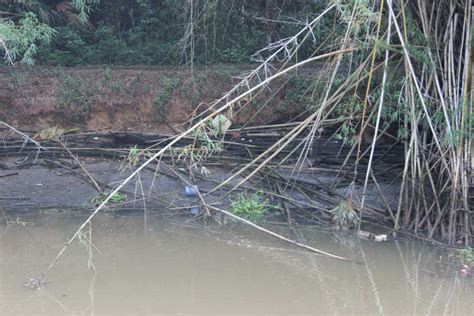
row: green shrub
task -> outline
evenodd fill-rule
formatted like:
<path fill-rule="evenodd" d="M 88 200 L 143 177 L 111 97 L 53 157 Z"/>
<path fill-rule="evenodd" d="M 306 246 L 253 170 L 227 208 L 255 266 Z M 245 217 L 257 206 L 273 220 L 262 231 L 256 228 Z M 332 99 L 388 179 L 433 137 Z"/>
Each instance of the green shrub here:
<path fill-rule="evenodd" d="M 59 111 L 68 119 L 74 122 L 80 122 L 87 118 L 90 112 L 98 90 L 96 86 L 84 80 L 80 76 L 64 75 L 60 77 L 61 82 L 58 89 L 58 99 L 57 106 Z"/>
<path fill-rule="evenodd" d="M 58 21 L 54 27 L 57 35 L 51 44 L 40 46 L 38 59 L 39 63 L 66 66 L 107 64 L 126 65 L 172 64 L 189 62 L 192 57 L 195 64 L 206 64 L 219 62 L 244 63 L 250 61 L 250 57 L 257 49 L 267 46 L 267 22 L 256 20 L 253 16 L 266 16 L 266 8 L 261 1 L 248 2 L 242 7 L 231 1 L 204 0 L 198 3 L 199 19 L 194 23 L 193 52 L 189 52 L 190 42 L 183 39 L 188 30 L 189 10 L 184 1 L 120 1 L 104 0 L 94 7 L 90 22 L 84 25 L 68 24 Z M 288 3 L 282 7 L 282 15 L 299 20 L 306 20 L 309 14 L 316 12 L 325 6 L 325 0 L 317 4 L 312 4 L 310 0 Z M 298 31 L 301 25 L 277 24 L 275 33 L 284 38 Z M 307 48 L 303 47 L 300 58 L 313 52 L 313 46 Z M 325 36 L 326 28 L 321 28 L 315 36 Z M 7 5 L 0 4 L 0 11 L 8 11 Z"/>
<path fill-rule="evenodd" d="M 466 247 L 461 249 L 456 249 L 455 252 L 456 257 L 461 263 L 470 267 L 474 267 L 474 249 L 470 247 Z"/>
<path fill-rule="evenodd" d="M 160 81 L 160 89 L 153 99 L 152 104 L 153 108 L 158 112 L 158 118 L 157 118 L 159 122 L 164 122 L 167 120 L 169 112 L 168 105 L 169 107 L 169 102 L 174 92 L 178 87 L 181 82 L 180 78 L 167 78 Z"/>
<path fill-rule="evenodd" d="M 329 212 L 333 215 L 332 222 L 333 220 L 333 227 L 339 229 L 345 230 L 356 227 L 359 223 L 360 219 L 357 214 L 350 205 L 349 203 L 343 201 L 337 206 Z"/>
<path fill-rule="evenodd" d="M 86 53 L 89 48 L 82 35 L 78 30 L 65 26 L 56 28 L 57 33 L 51 45 L 45 46 L 39 51 L 37 59 L 39 64 L 49 64 L 65 66 L 75 66 L 84 62 Z"/>
<path fill-rule="evenodd" d="M 123 203 L 121 202 L 126 202 L 128 199 L 127 195 L 123 194 L 119 192 L 115 192 L 111 197 L 109 201 L 109 203 L 114 204 Z M 110 194 L 106 193 L 101 193 L 100 195 L 92 200 L 92 203 L 97 206 L 103 203 L 108 196 Z"/>

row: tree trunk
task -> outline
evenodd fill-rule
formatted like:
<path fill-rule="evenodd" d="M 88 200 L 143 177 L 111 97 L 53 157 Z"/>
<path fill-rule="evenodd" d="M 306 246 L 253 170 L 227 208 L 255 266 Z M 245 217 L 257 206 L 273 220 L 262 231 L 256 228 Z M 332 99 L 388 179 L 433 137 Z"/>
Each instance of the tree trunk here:
<path fill-rule="evenodd" d="M 274 37 L 276 25 L 275 21 L 277 17 L 277 5 L 276 0 L 266 0 L 266 7 L 267 29 L 267 43 L 270 44 L 274 41 Z"/>

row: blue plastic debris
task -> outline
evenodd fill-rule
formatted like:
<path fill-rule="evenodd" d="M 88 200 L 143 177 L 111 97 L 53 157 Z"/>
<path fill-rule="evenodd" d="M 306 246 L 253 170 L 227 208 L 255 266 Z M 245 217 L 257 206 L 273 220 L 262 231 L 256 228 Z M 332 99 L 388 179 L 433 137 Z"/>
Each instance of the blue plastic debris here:
<path fill-rule="evenodd" d="M 192 207 L 190 211 L 191 214 L 195 216 L 196 215 L 200 214 L 200 208 L 198 207 Z"/>
<path fill-rule="evenodd" d="M 198 187 L 196 186 L 185 186 L 184 191 L 185 195 L 189 197 L 194 197 L 198 195 Z"/>

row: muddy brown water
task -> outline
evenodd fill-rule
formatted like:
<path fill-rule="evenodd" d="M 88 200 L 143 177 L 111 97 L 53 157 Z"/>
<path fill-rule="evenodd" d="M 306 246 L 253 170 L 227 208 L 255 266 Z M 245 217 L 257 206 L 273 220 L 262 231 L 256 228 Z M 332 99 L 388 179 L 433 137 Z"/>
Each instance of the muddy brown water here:
<path fill-rule="evenodd" d="M 308 253 L 244 227 L 205 225 L 187 218 L 169 219 L 148 217 L 145 230 L 143 217 L 117 217 L 102 215 L 94 220 L 92 226 L 92 241 L 97 250 L 93 251 L 92 261 L 97 271 L 95 275 L 89 270 L 87 249 L 78 242 L 73 243 L 58 263 L 46 276 L 44 289 L 35 290 L 24 287 L 25 281 L 46 268 L 64 243 L 85 218 L 80 216 L 44 214 L 40 216 L 25 216 L 21 219 L 35 225 L 0 226 L 0 315 L 140 315 L 179 314 L 224 315 L 228 314 L 281 315 L 305 314 L 360 315 L 470 315 L 474 309 L 473 280 L 459 277 L 456 272 L 439 263 L 444 252 L 429 245 L 411 241 L 392 241 L 381 243 L 352 239 L 309 227 L 299 229 L 300 236 L 313 246 L 357 260 L 363 264 L 348 263 Z M 272 227 L 282 233 L 288 233 L 284 227 Z"/>

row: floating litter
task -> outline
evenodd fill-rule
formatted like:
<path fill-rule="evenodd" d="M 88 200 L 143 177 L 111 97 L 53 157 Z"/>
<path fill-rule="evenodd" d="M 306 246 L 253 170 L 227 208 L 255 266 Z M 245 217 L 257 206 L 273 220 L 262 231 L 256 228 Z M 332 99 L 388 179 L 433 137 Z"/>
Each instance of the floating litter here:
<path fill-rule="evenodd" d="M 190 212 L 192 215 L 196 215 L 200 214 L 200 208 L 198 207 L 192 207 L 190 211 Z"/>
<path fill-rule="evenodd" d="M 185 186 L 184 191 L 185 195 L 189 197 L 194 197 L 198 195 L 198 187 L 196 186 Z"/>

